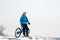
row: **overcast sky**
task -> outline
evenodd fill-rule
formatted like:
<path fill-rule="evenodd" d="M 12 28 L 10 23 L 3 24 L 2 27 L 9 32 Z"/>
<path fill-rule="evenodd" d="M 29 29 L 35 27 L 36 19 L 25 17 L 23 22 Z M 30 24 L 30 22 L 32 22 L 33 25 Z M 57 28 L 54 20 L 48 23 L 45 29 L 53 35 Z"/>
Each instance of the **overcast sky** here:
<path fill-rule="evenodd" d="M 6 28 L 5 33 L 9 34 L 13 34 L 16 28 L 20 26 L 19 20 L 21 15 L 22 15 L 23 12 L 26 12 L 27 14 L 27 16 L 31 24 L 29 27 L 31 30 L 31 34 L 37 34 L 43 36 L 60 36 L 60 30 L 59 32 L 60 28 L 60 0 L 0 0 L 0 25 L 4 26 Z"/>

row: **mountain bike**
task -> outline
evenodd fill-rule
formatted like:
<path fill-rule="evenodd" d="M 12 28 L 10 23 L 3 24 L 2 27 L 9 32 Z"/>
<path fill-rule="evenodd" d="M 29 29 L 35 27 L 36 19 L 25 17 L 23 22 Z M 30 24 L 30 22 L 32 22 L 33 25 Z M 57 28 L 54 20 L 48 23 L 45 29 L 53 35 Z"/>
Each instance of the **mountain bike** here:
<path fill-rule="evenodd" d="M 20 37 L 23 32 L 23 28 L 21 27 L 22 28 L 17 28 L 15 31 L 15 37 L 18 38 Z M 29 28 L 28 33 L 30 33 L 30 29 Z"/>

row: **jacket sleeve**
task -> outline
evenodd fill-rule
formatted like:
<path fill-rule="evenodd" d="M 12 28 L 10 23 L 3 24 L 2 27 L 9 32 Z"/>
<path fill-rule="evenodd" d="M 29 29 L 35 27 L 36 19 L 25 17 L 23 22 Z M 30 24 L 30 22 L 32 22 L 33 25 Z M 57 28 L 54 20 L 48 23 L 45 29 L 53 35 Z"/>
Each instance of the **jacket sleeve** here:
<path fill-rule="evenodd" d="M 28 19 L 27 17 L 27 22 L 30 23 Z"/>

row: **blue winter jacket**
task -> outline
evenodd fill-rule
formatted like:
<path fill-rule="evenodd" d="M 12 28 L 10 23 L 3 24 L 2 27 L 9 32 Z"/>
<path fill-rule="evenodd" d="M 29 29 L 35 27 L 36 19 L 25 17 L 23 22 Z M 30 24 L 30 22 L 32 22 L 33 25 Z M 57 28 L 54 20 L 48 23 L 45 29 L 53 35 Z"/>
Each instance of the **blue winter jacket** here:
<path fill-rule="evenodd" d="M 20 24 L 28 24 L 29 22 L 27 17 L 25 16 L 21 16 L 20 20 Z"/>

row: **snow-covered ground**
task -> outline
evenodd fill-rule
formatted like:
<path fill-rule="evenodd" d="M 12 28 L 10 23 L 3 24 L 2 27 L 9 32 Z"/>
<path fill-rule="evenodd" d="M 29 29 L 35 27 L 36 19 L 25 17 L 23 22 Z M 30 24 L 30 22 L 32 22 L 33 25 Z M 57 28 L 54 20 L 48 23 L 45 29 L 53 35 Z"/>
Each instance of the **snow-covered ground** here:
<path fill-rule="evenodd" d="M 31 35 L 32 39 L 30 39 L 26 37 L 22 37 L 22 36 L 18 38 L 16 38 L 12 36 L 0 36 L 0 40 L 60 40 L 60 38 L 48 37 L 42 37 L 36 36 L 32 36 Z"/>

